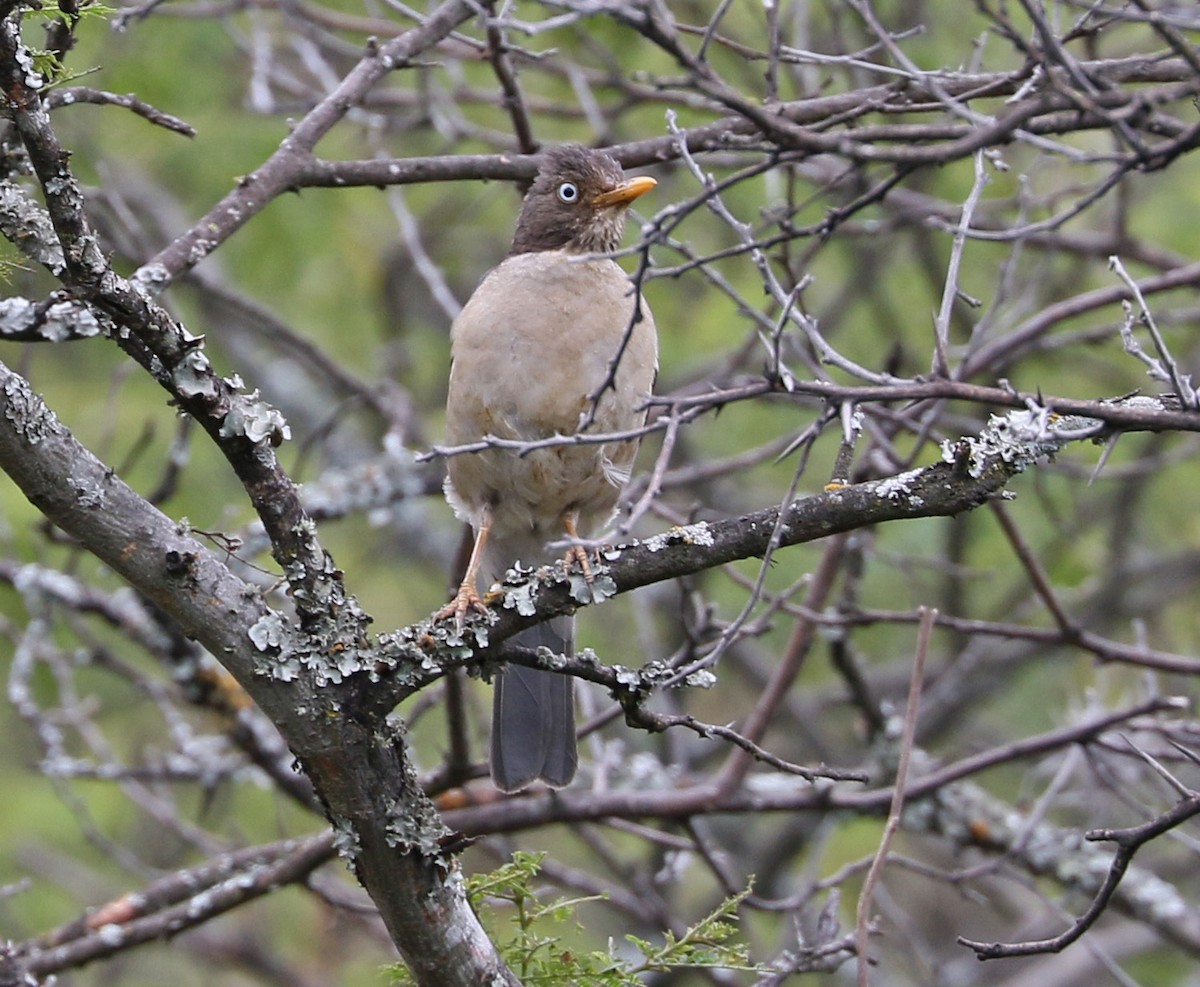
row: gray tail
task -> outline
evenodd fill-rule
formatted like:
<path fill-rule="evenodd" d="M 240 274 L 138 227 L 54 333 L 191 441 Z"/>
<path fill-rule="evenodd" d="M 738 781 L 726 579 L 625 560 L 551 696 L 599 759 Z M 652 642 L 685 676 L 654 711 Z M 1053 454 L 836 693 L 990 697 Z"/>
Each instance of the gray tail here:
<path fill-rule="evenodd" d="M 519 791 L 538 779 L 553 787 L 564 787 L 574 778 L 577 763 L 572 676 L 509 664 L 495 679 L 491 750 L 491 774 L 496 787 L 507 792 Z M 552 652 L 573 654 L 573 617 L 557 617 L 517 634 L 513 642 L 527 648 L 548 647 Z"/>

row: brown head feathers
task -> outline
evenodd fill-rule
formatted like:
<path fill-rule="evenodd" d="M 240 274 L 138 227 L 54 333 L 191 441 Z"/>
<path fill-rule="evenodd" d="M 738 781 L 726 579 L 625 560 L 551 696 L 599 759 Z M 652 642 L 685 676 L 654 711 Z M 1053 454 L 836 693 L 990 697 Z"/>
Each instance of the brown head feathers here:
<path fill-rule="evenodd" d="M 617 249 L 623 232 L 626 211 L 631 202 L 656 184 L 654 179 L 646 177 L 626 178 L 620 165 L 608 154 L 576 145 L 570 145 L 545 151 L 539 172 L 524 200 L 510 254 L 562 249 L 584 253 L 606 253 Z"/>

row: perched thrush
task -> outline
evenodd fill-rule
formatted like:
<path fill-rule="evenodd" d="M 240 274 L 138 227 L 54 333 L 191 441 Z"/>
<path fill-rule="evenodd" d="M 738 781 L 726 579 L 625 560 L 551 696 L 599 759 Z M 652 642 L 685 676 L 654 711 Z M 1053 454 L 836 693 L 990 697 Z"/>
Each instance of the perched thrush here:
<path fill-rule="evenodd" d="M 447 408 L 447 442 L 466 445 L 487 436 L 526 442 L 576 434 L 587 419 L 592 433 L 617 433 L 640 428 L 657 371 L 657 335 L 652 317 L 630 281 L 609 254 L 619 245 L 629 204 L 657 183 L 649 177 L 626 178 L 619 164 L 607 154 L 574 146 L 550 150 L 525 198 L 510 253 L 481 283 L 451 327 L 452 357 Z M 592 578 L 585 550 L 577 543 L 605 526 L 630 475 L 638 443 L 630 440 L 598 444 L 558 444 L 525 452 L 497 448 L 449 457 L 446 496 L 458 515 L 471 523 L 476 537 L 468 569 L 456 597 L 439 615 L 461 618 L 471 609 L 483 609 L 477 586 L 479 576 L 490 582 L 517 561 L 531 567 L 554 561 L 546 543 L 567 538 L 573 542 L 564 559 Z M 556 788 L 570 783 L 577 764 L 572 678 L 568 676 L 514 665 L 496 676 L 490 772 L 500 790 L 516 791 L 539 779 Z M 515 637 L 519 645 L 573 654 L 573 616 L 546 620 Z"/>

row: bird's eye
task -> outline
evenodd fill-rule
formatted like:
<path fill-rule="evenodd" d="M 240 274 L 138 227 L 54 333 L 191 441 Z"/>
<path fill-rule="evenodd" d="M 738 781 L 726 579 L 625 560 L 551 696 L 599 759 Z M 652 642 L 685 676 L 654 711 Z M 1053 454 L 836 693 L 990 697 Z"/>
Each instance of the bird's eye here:
<path fill-rule="evenodd" d="M 575 203 L 579 197 L 579 192 L 577 186 L 573 183 L 568 181 L 560 184 L 557 190 L 557 195 L 560 201 L 569 204 Z"/>

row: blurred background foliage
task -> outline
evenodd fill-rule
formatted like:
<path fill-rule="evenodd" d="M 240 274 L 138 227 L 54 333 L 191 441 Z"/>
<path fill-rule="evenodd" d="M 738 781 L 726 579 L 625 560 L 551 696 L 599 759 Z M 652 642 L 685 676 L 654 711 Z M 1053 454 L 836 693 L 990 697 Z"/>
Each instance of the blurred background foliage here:
<path fill-rule="evenodd" d="M 390 440 L 418 453 L 440 440 L 451 317 L 419 274 L 405 220 L 459 303 L 507 250 L 520 193 L 508 184 L 459 181 L 389 188 L 304 189 L 270 204 L 166 297 L 223 374 L 240 374 L 286 415 L 295 433 L 280 455 L 302 482 L 363 462 Z M 89 905 L 225 847 L 315 831 L 321 821 L 276 793 L 251 766 L 178 784 L 81 777 L 97 750 L 152 775 L 191 745 L 225 752 L 219 715 L 180 708 L 143 686 L 149 680 L 171 693 L 170 676 L 114 629 L 57 608 L 31 614 L 26 596 L 0 584 L 1 638 L 15 647 L 30 619 L 78 664 L 69 679 L 41 663 L 29 683 L 36 706 L 55 710 L 76 770 L 39 771 L 45 752 L 15 700 L 1 705 L 0 885 L 29 884 L 0 898 L 0 938 L 21 939 L 70 920 Z M 290 125 L 355 62 L 367 35 L 399 30 L 408 22 L 390 4 L 164 3 L 147 15 L 86 18 L 67 63 L 84 85 L 137 96 L 196 128 L 187 139 L 115 107 L 65 106 L 53 118 L 119 270 L 128 273 L 181 233 L 275 150 Z M 1188 655 L 1200 649 L 1195 592 L 1199 531 L 1193 437 L 1126 436 L 1093 480 L 1100 449 L 1081 446 L 1013 485 L 1020 498 L 1006 508 L 1061 597 L 1117 635 Z M 915 170 L 902 184 L 912 207 L 867 206 L 827 239 L 806 236 L 771 249 L 776 269 L 812 279 L 802 303 L 838 351 L 865 366 L 911 376 L 928 373 L 933 320 L 944 284 L 952 239 L 916 203 L 960 204 L 973 187 L 972 161 Z M 219 453 L 181 422 L 161 391 L 104 338 L 58 346 L 0 343 L 0 358 L 27 376 L 78 438 L 145 495 L 159 488 L 174 455 L 183 469 L 161 508 L 200 531 L 244 536 L 254 513 Z M 392 951 L 379 929 L 336 904 L 363 901 L 351 879 L 327 867 L 311 892 L 292 887 L 185 936 L 62 977 L 66 984 L 379 984 Z M 615 144 L 665 135 L 668 107 L 685 128 L 715 119 L 711 106 L 689 97 L 679 66 L 622 23 L 599 15 L 552 28 L 557 9 L 519 2 L 509 12 L 532 26 L 519 76 L 539 141 Z M 921 740 L 932 754 L 952 758 L 1159 690 L 1195 696 L 1194 681 L 1105 666 L 1069 648 L 996 643 L 965 663 L 950 632 L 940 636 L 931 686 L 964 693 Z M 964 615 L 1050 626 L 1019 561 L 991 516 L 916 521 L 857 536 L 867 564 L 854 602 L 893 612 L 933 603 Z M 517 151 L 491 67 L 481 58 L 445 57 L 395 74 L 316 149 L 329 160 Z M 427 494 L 321 523 L 322 538 L 380 632 L 419 620 L 445 601 L 460 529 L 438 492 L 435 459 Z M 695 267 L 645 283 L 662 337 L 660 394 L 762 372 L 766 355 L 746 306 L 778 319 L 751 259 L 741 252 L 707 264 L 729 287 L 722 292 Z M 961 351 L 984 312 L 999 336 L 1058 299 L 1114 283 L 1104 253 L 971 241 L 960 280 L 951 343 Z M 580 641 L 608 660 L 634 664 L 680 645 L 682 603 L 727 622 L 740 611 L 760 566 L 754 560 L 615 600 L 581 618 Z M 1196 258 L 1200 214 L 1200 163 L 1193 154 L 1164 171 L 1132 176 L 1065 227 L 1078 237 L 1120 235 L 1172 258 Z M 1022 390 L 1090 399 L 1146 388 L 1143 366 L 1122 355 L 1115 305 L 1059 324 L 1043 348 L 996 372 Z M 900 35 L 902 49 L 920 68 L 1012 69 L 1014 56 L 974 3 L 880 0 L 874 9 Z M 995 150 L 980 213 L 1019 201 L 1030 224 L 1059 212 L 1108 169 L 1019 144 Z M 768 746 L 800 761 L 831 759 L 861 743 L 866 729 L 831 661 L 809 661 L 793 700 L 808 736 L 770 736 Z M 703 463 L 801 433 L 814 414 L 791 399 L 763 398 L 704 416 L 680 434 L 678 463 Z M 666 492 L 639 534 L 694 516 L 741 513 L 781 502 L 799 464 L 797 455 Z M 842 194 L 782 168 L 731 186 L 723 200 L 739 219 L 764 232 L 785 212 L 796 227 L 821 222 Z M 117 582 L 74 546 L 47 536 L 38 514 L 11 485 L 0 483 L 3 553 L 119 594 Z M 852 649 L 880 699 L 902 703 L 915 636 L 911 624 L 882 622 L 854 630 Z M 781 3 L 784 27 L 814 52 L 858 52 L 869 40 L 848 4 Z M 794 865 L 827 875 L 874 849 L 881 823 L 812 821 Z M 653 885 L 655 867 L 686 871 L 669 895 L 700 910 L 724 893 L 707 870 L 608 833 L 610 851 Z M 908 874 L 923 911 L 912 923 L 970 933 L 996 901 L 966 905 L 945 886 Z M 805 65 L 781 74 L 779 94 L 788 99 L 878 83 L 868 72 Z M 697 717 L 723 723 L 762 688 L 740 668 L 711 693 L 688 696 Z M 731 856 L 746 842 L 796 841 L 796 820 L 708 820 Z M 1169 342 L 1186 367 L 1199 356 L 1194 288 L 1161 316 Z M 730 227 L 700 207 L 673 234 L 699 257 L 735 245 Z M 766 94 L 765 67 L 730 44 L 713 47 L 713 67 L 752 98 Z M 436 765 L 446 744 L 444 724 L 422 696 L 407 709 L 422 763 Z M 1152 949 L 1128 973 L 1140 983 L 1194 984 L 1195 963 Z M 1013 764 L 987 775 L 989 790 L 1018 806 L 1036 797 L 1046 773 Z M 765 579 L 769 594 L 799 585 L 823 551 L 819 544 L 779 553 Z M 641 219 L 699 191 L 676 161 L 644 169 L 661 181 Z M 761 48 L 764 5 L 734 1 L 723 13 L 722 36 Z M 936 980 L 914 954 L 881 983 L 961 983 L 974 958 L 945 961 Z M 817 492 L 828 479 L 839 438 L 835 427 L 813 444 L 798 492 Z M 555 829 L 530 838 L 566 865 L 597 851 L 590 835 Z M 763 661 L 785 649 L 792 623 L 779 618 L 738 644 Z M 770 954 L 792 919 L 766 916 L 745 925 L 751 944 Z M 987 410 L 962 404 L 939 423 L 942 438 L 977 431 Z M 1116 31 L 1098 34 L 1096 58 L 1143 50 L 1144 35 Z M 583 942 L 624 933 L 619 916 L 590 905 Z M 6 292 L 39 299 L 53 286 L 44 273 L 15 270 Z M 621 736 L 629 752 L 701 746 L 701 740 Z M 896 455 L 936 461 L 937 445 L 898 433 Z M 679 22 L 704 25 L 713 11 L 701 1 L 668 4 Z M 732 150 L 700 160 L 720 179 L 751 157 Z M 1071 136 L 1075 150 L 1111 151 L 1112 135 L 1102 129 Z M 466 853 L 469 868 L 493 867 L 505 844 L 497 840 Z M 1121 598 L 1095 594 L 1115 566 L 1127 573 Z M 650 253 L 659 270 L 683 263 L 683 251 L 658 245 Z M 487 688 L 471 682 L 476 723 L 486 724 Z M 760 891 L 780 894 L 790 877 L 760 874 Z M 979 112 L 1002 113 L 1001 97 L 971 104 Z M 647 441 L 639 473 L 651 468 L 659 443 Z M 275 578 L 267 554 L 242 560 Z M 322 379 L 322 360 L 338 366 L 346 380 Z"/>

